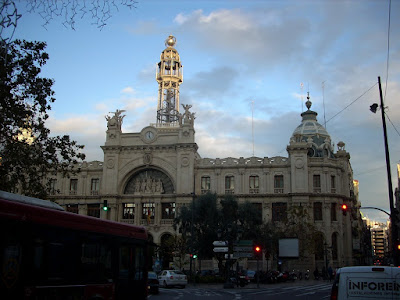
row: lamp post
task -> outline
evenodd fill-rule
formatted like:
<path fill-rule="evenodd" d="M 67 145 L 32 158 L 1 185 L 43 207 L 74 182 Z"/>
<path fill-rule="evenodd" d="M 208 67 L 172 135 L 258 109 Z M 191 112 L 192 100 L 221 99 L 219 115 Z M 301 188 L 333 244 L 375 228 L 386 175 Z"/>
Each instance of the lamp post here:
<path fill-rule="evenodd" d="M 226 230 L 228 245 L 228 254 L 227 252 L 228 257 L 225 265 L 226 271 L 226 277 L 225 282 L 223 287 L 226 288 L 233 288 L 234 286 L 230 279 L 229 275 L 230 265 L 231 254 L 232 244 L 232 236 L 231 234 L 232 230 L 232 226 L 233 225 L 229 224 L 227 226 L 227 232 Z M 217 234 L 219 239 L 221 239 L 222 235 L 222 230 L 220 229 L 218 229 Z"/>
<path fill-rule="evenodd" d="M 384 107 L 380 77 L 378 77 L 379 90 L 380 96 L 380 103 L 382 122 L 384 136 L 384 140 L 386 161 L 388 182 L 389 198 L 390 209 L 391 229 L 391 248 L 393 263 L 396 267 L 399 265 L 398 261 L 396 245 L 398 244 L 398 235 L 397 220 L 397 216 L 396 211 L 394 207 L 394 203 L 392 183 L 391 175 L 390 160 L 388 145 L 387 133 L 385 117 Z M 378 103 L 374 103 L 374 104 L 370 106 L 370 110 L 374 113 L 376 113 L 378 107 Z"/>

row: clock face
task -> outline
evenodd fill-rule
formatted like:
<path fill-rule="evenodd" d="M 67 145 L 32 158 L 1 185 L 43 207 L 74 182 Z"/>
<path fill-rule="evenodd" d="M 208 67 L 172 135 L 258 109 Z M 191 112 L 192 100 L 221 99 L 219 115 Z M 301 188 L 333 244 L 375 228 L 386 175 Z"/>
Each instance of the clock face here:
<path fill-rule="evenodd" d="M 145 138 L 148 140 L 150 140 L 154 138 L 154 132 L 150 131 L 147 131 L 145 134 Z"/>

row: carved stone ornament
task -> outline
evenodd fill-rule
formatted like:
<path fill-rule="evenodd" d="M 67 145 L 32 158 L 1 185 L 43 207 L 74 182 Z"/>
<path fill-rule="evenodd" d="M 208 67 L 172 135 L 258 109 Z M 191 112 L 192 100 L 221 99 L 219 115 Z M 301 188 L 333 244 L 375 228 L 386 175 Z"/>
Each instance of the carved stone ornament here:
<path fill-rule="evenodd" d="M 183 157 L 181 161 L 181 165 L 185 167 L 189 165 L 189 159 L 187 157 Z"/>
<path fill-rule="evenodd" d="M 151 154 L 147 153 L 145 155 L 144 153 L 143 159 L 143 163 L 148 165 L 149 164 L 153 163 L 152 162 L 152 158 L 153 159 Z"/>
<path fill-rule="evenodd" d="M 115 163 L 114 159 L 111 158 L 107 160 L 107 168 L 111 169 L 114 168 L 115 164 Z"/>
<path fill-rule="evenodd" d="M 297 158 L 295 162 L 295 165 L 297 169 L 299 169 L 303 168 L 304 164 L 304 163 L 303 159 L 299 158 Z"/>

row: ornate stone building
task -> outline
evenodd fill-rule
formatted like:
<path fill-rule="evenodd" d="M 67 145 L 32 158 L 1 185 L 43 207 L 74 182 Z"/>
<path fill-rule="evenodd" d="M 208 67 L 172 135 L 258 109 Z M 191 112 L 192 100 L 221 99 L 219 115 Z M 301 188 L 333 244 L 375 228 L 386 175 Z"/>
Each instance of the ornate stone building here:
<path fill-rule="evenodd" d="M 79 167 L 81 171 L 68 179 L 59 175 L 52 178 L 53 189 L 60 191 L 52 196 L 58 204 L 73 212 L 126 223 L 145 226 L 154 242 L 158 244 L 175 232 L 172 226 L 175 215 L 180 207 L 191 202 L 193 196 L 211 192 L 219 195 L 233 194 L 241 201 L 249 201 L 261 207 L 263 221 L 279 221 L 280 213 L 292 205 L 301 205 L 307 208 L 317 228 L 323 235 L 330 262 L 333 267 L 353 264 L 353 245 L 352 220 L 357 218 L 358 212 L 344 216 L 340 211 L 341 203 L 347 203 L 356 206 L 350 158 L 343 142 L 338 143 L 338 150 L 334 150 L 330 137 L 324 127 L 317 122 L 317 113 L 311 110 L 311 103 L 308 96 L 307 110 L 301 114 L 301 123 L 288 138 L 287 157 L 200 158 L 195 140 L 194 114 L 190 105 L 180 105 L 179 87 L 183 80 L 182 67 L 179 54 L 174 47 L 176 42 L 174 36 L 168 36 L 157 70 L 156 77 L 159 86 L 156 122 L 135 133 L 125 133 L 121 131 L 124 111 L 117 110 L 112 116 L 106 116 L 107 126 L 105 145 L 101 147 L 104 153 L 104 161 L 83 162 Z M 324 260 L 311 258 L 309 269 L 317 264 L 321 270 Z M 106 212 L 101 208 L 106 201 L 109 208 Z"/>

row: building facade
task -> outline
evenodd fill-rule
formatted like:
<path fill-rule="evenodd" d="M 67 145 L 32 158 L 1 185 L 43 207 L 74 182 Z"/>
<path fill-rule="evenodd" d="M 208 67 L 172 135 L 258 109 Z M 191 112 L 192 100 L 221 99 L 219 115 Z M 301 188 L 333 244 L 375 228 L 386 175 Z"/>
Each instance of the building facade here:
<path fill-rule="evenodd" d="M 105 143 L 101 147 L 104 153 L 104 161 L 83 162 L 79 166 L 80 172 L 65 179 L 60 175 L 52 175 L 53 200 L 72 212 L 146 227 L 153 242 L 161 245 L 165 239 L 177 233 L 173 228 L 173 220 L 180 207 L 189 204 L 194 196 L 210 192 L 219 195 L 234 194 L 239 201 L 248 201 L 260 206 L 263 222 L 279 222 L 279 212 L 295 205 L 306 207 L 316 227 L 320 231 L 329 250 L 326 258 L 332 267 L 336 267 L 353 264 L 353 246 L 358 230 L 358 203 L 354 188 L 350 157 L 343 142 L 339 142 L 335 151 L 328 133 L 317 121 L 317 113 L 311 110 L 310 96 L 306 104 L 308 110 L 301 114 L 300 124 L 288 138 L 287 157 L 251 157 L 203 158 L 199 155 L 195 137 L 195 114 L 191 110 L 192 106 L 180 103 L 179 87 L 183 82 L 182 64 L 175 46 L 175 37 L 169 36 L 165 42 L 166 48 L 162 51 L 156 74 L 158 86 L 158 102 L 155 123 L 133 133 L 121 132 L 124 111 L 119 110 L 106 117 L 107 127 Z M 307 261 L 308 268 L 325 265 L 323 260 L 310 256 Z M 353 209 L 345 215 L 339 209 L 344 202 Z M 109 209 L 105 212 L 101 207 L 106 202 Z"/>

